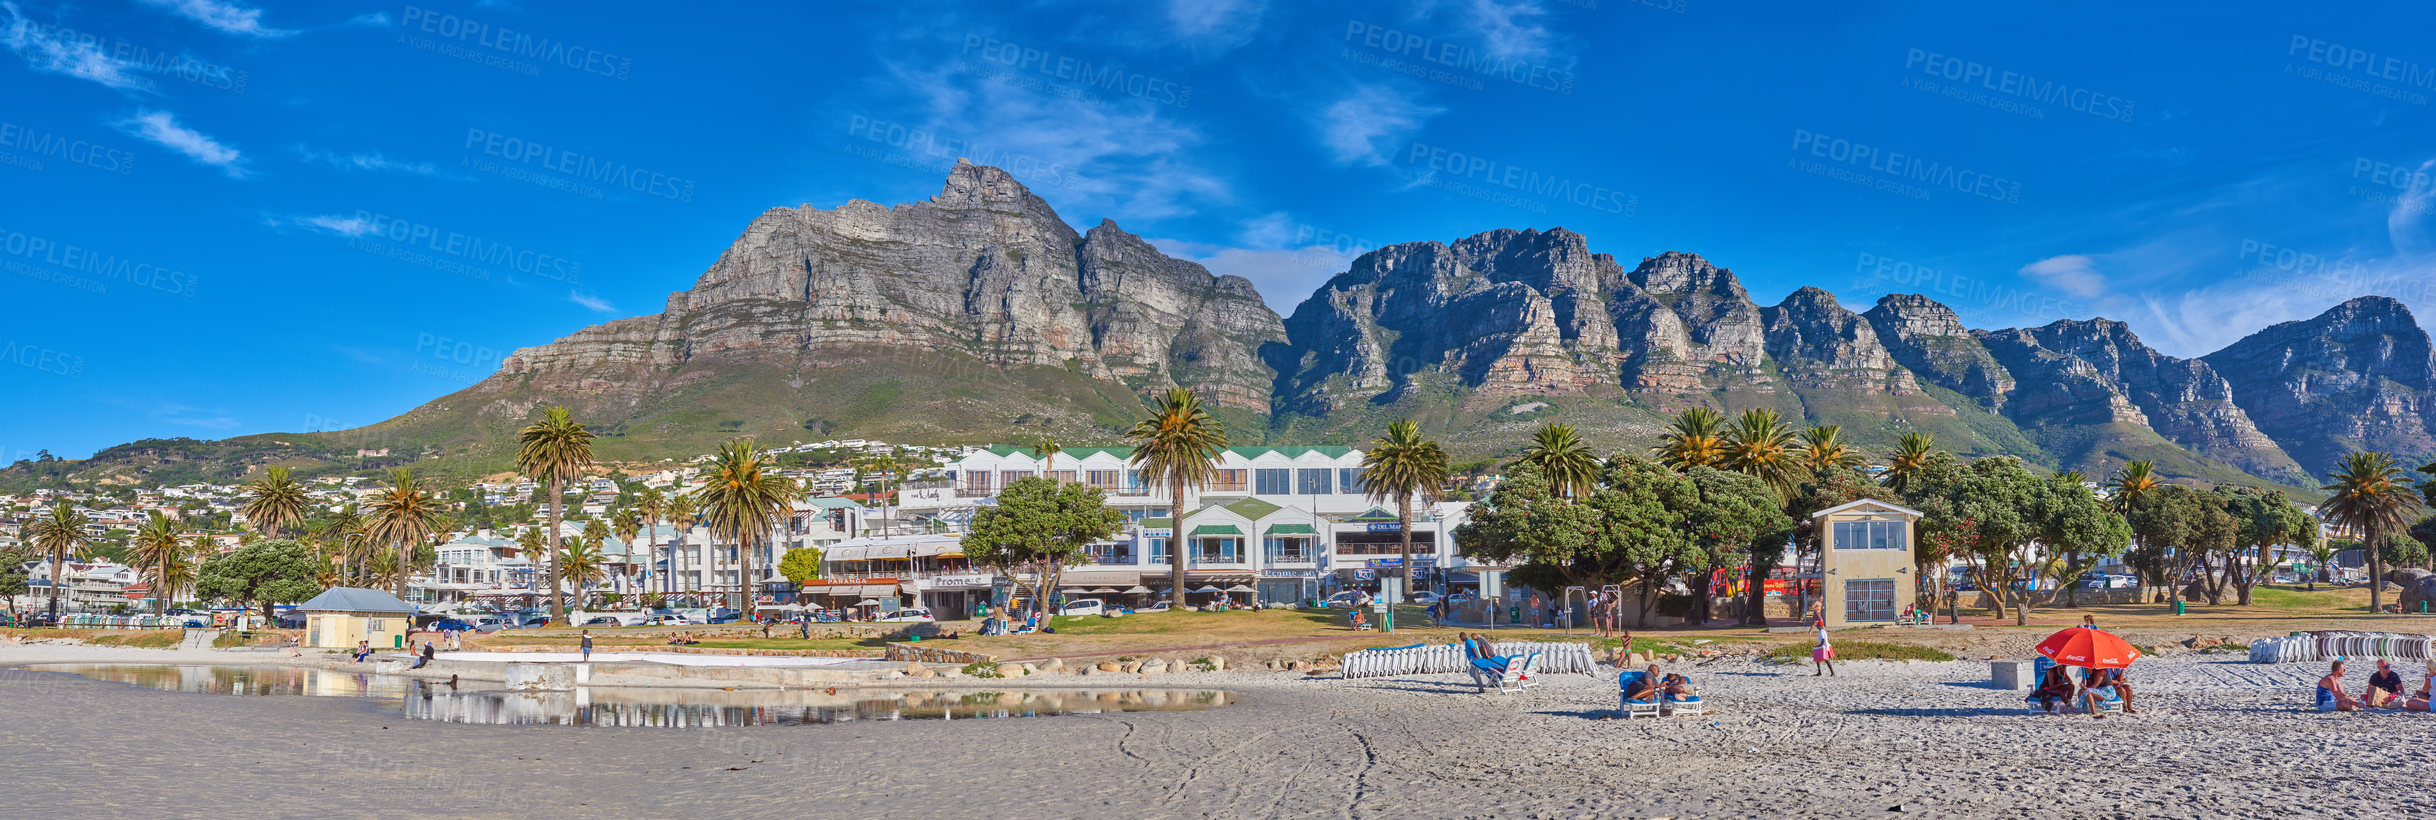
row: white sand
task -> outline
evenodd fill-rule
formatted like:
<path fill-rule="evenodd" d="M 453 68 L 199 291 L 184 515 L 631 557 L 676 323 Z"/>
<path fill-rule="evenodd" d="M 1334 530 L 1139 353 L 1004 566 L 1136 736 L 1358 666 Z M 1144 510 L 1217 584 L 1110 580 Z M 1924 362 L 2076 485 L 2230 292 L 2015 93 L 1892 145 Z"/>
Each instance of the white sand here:
<path fill-rule="evenodd" d="M 1613 676 L 1560 675 L 1522 696 L 1481 696 L 1455 675 L 1349 681 L 1264 672 L 1034 678 L 989 683 L 987 688 L 1112 686 L 1217 687 L 1244 693 L 1241 704 L 1218 710 L 982 721 L 873 723 L 706 730 L 474 726 L 407 720 L 375 704 L 340 698 L 212 696 L 150 691 L 76 678 L 0 671 L 0 772 L 11 816 L 244 814 L 248 816 L 367 815 L 394 810 L 441 816 L 1095 817 L 1859 816 L 2006 817 L 2400 817 L 2432 814 L 2436 716 L 2425 714 L 2322 715 L 2307 708 L 2315 666 L 2254 667 L 2231 656 L 2182 655 L 2145 660 L 2133 671 L 2141 717 L 2028 716 L 2020 693 L 1986 689 L 1986 663 L 1847 663 L 1835 679 L 1739 659 L 1669 666 L 1692 674 L 1718 716 L 1615 721 Z M 0 662 L 168 660 L 168 651 L 0 646 Z"/>

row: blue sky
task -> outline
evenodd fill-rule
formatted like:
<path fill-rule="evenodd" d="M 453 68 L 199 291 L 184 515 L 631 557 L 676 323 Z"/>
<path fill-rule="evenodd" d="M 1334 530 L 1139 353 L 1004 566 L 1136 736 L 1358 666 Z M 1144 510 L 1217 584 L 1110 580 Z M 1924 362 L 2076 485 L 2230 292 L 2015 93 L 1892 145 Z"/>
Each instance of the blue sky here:
<path fill-rule="evenodd" d="M 480 380 L 507 353 L 612 318 L 657 312 L 766 208 L 927 198 L 957 155 L 1011 169 L 1078 227 L 1110 218 L 1173 253 L 1252 278 L 1281 315 L 1367 247 L 1509 228 L 1567 227 L 1627 262 L 1668 250 L 1694 251 L 1736 271 L 1762 305 L 1810 283 L 1859 311 L 1887 292 L 1927 292 L 1986 329 L 2104 315 L 2173 355 L 2202 355 L 2269 323 L 2307 317 L 2352 295 L 2382 292 L 2428 310 L 2431 98 L 2436 88 L 2429 8 L 2405 4 L 2328 14 L 2289 5 L 1953 10 L 1941 4 L 1788 4 L 1767 11 L 1711 0 L 1461 0 L 1393 5 L 1222 0 L 1164 3 L 787 4 L 681 13 L 641 4 L 259 2 L 255 0 L 2 0 L 0 20 L 0 303 L 10 307 L 0 333 L 0 457 L 77 456 L 135 438 L 337 429 L 378 421 Z"/>

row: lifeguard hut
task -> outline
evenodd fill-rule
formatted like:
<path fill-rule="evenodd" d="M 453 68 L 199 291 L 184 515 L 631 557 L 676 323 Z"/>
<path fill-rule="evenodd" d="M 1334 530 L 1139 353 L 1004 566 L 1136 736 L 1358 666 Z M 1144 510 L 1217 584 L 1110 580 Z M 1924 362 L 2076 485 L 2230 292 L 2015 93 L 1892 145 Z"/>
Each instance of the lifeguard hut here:
<path fill-rule="evenodd" d="M 367 641 L 375 648 L 403 648 L 415 614 L 413 607 L 387 591 L 359 588 L 333 587 L 305 602 L 299 609 L 306 615 L 308 636 L 307 645 L 318 648 L 354 648 L 359 641 Z"/>
<path fill-rule="evenodd" d="M 1896 623 L 1904 605 L 1912 601 L 1918 585 L 1913 551 L 1917 523 L 1924 513 L 1880 500 L 1862 499 L 1818 511 L 1811 516 L 1820 536 L 1820 571 L 1823 619 L 1828 627 Z"/>

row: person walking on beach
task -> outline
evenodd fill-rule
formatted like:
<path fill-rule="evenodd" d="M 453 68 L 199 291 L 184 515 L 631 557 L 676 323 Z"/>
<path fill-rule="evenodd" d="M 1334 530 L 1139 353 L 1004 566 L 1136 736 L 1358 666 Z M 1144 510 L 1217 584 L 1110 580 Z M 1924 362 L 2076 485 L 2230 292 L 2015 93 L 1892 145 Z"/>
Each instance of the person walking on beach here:
<path fill-rule="evenodd" d="M 287 647 L 290 651 L 292 657 L 301 657 L 300 642 L 296 636 L 291 635 L 286 639 Z"/>
<path fill-rule="evenodd" d="M 588 663 L 593 650 L 593 639 L 588 630 L 584 630 L 581 634 L 580 643 L 580 649 L 582 658 L 582 662 Z"/>
<path fill-rule="evenodd" d="M 1814 669 L 1814 676 L 1820 676 L 1822 667 L 1825 675 L 1831 676 L 1835 675 L 1832 663 L 1833 649 L 1829 639 L 1829 634 L 1822 619 L 1813 623 L 1816 628 L 1816 644 L 1813 651 Z"/>

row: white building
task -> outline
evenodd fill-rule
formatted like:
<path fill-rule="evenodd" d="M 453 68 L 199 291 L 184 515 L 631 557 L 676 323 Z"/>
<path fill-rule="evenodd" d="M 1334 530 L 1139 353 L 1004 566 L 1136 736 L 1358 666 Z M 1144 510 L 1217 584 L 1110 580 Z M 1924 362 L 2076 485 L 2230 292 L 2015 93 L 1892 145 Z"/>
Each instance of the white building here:
<path fill-rule="evenodd" d="M 1189 588 L 1250 586 L 1262 601 L 1291 602 L 1336 588 L 1379 589 L 1381 577 L 1398 577 L 1400 565 L 1396 504 L 1371 498 L 1360 482 L 1362 452 L 1350 447 L 1257 446 L 1228 448 L 1219 455 L 1215 480 L 1188 493 L 1183 531 L 1186 563 L 1185 583 Z M 1109 505 L 1125 514 L 1129 523 L 1117 539 L 1091 547 L 1091 563 L 1068 570 L 1062 583 L 1069 591 L 1144 588 L 1163 591 L 1169 582 L 1169 544 L 1179 536 L 1169 516 L 1169 492 L 1126 463 L 1130 448 L 1072 448 L 1045 459 L 1026 448 L 1000 446 L 972 451 L 945 466 L 946 480 L 901 492 L 899 514 L 925 519 L 950 532 L 966 529 L 973 512 L 1014 481 L 1031 475 L 1087 484 L 1106 491 Z M 1481 568 L 1456 555 L 1450 533 L 1464 521 L 1469 502 L 1416 502 L 1412 536 L 1417 582 L 1422 588 L 1478 585 Z"/>

